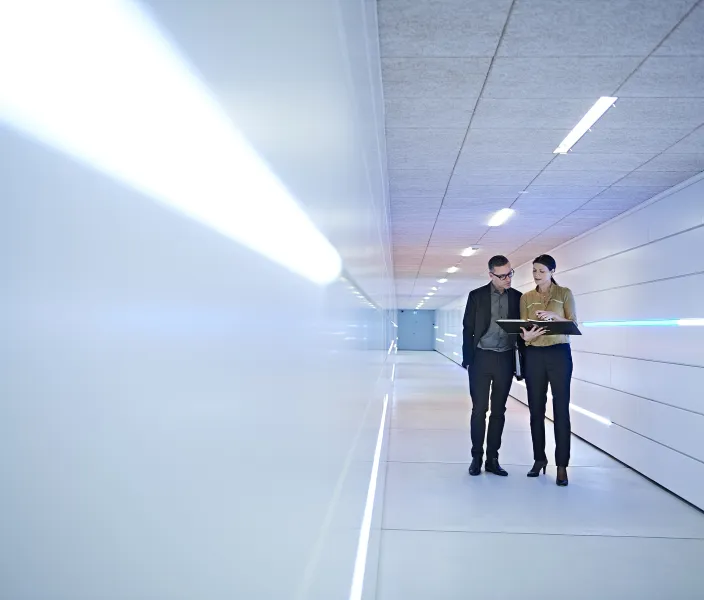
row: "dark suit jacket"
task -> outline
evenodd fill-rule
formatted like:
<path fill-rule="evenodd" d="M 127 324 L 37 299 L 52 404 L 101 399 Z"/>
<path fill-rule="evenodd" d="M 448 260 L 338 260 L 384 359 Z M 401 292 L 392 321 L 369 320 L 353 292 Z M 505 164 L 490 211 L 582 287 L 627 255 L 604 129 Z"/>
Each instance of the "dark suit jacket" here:
<path fill-rule="evenodd" d="M 491 323 L 491 283 L 470 292 L 465 312 L 463 324 L 463 359 L 462 366 L 466 368 L 473 365 L 475 355 L 479 342 L 487 331 Z M 504 293 L 508 293 L 508 319 L 520 319 L 520 304 L 521 292 L 510 288 Z M 525 345 L 519 335 L 517 340 L 519 351 L 522 356 Z"/>

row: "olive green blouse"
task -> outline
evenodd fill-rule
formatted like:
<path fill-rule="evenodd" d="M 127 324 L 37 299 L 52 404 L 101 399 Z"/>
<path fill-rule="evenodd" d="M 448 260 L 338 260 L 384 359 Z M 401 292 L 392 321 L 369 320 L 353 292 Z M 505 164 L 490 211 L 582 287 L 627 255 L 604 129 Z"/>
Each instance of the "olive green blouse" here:
<path fill-rule="evenodd" d="M 558 315 L 576 323 L 577 319 L 574 297 L 570 289 L 553 283 L 550 288 L 546 303 L 544 303 L 540 293 L 535 289 L 523 294 L 520 301 L 520 318 L 524 320 L 538 320 L 536 312 L 543 310 L 551 311 Z M 569 335 L 543 335 L 527 343 L 525 345 L 540 347 L 569 343 Z"/>

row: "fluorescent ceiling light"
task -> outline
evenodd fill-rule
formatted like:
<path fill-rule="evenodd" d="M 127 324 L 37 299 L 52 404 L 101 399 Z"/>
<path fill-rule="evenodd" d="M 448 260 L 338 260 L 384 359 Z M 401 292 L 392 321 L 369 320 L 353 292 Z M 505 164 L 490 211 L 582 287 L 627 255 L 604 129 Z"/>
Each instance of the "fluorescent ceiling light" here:
<path fill-rule="evenodd" d="M 440 278 L 442 279 L 438 279 L 437 282 L 443 284 L 447 282 L 449 280 L 446 278 Z"/>
<path fill-rule="evenodd" d="M 566 154 L 570 149 L 603 115 L 617 100 L 617 97 L 601 97 L 560 144 L 554 151 L 554 154 Z"/>
<path fill-rule="evenodd" d="M 462 257 L 467 257 L 471 256 L 477 252 L 479 248 L 475 247 L 469 247 L 464 249 L 461 253 Z"/>
<path fill-rule="evenodd" d="M 134 188 L 149 197 L 213 229 L 318 284 L 335 281 L 341 270 L 341 257 L 236 127 L 205 85 L 150 18 L 130 0 L 65 0 L 57 3 L 44 0 L 0 1 L 0 121 L 37 139 Z"/>
<path fill-rule="evenodd" d="M 502 225 L 516 212 L 512 209 L 508 208 L 503 208 L 496 212 L 491 218 L 488 223 L 488 226 L 493 227 L 497 227 Z"/>
<path fill-rule="evenodd" d="M 454 266 L 447 269 L 447 273 L 451 273 L 449 274 L 456 273 L 458 270 L 459 272 L 459 267 L 455 266 Z"/>

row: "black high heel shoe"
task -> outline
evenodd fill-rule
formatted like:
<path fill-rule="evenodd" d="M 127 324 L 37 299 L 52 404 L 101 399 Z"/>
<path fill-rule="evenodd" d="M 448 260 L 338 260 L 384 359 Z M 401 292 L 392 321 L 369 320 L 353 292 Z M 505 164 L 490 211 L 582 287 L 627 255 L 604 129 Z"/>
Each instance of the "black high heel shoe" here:
<path fill-rule="evenodd" d="M 564 487 L 568 485 L 568 480 L 567 471 L 566 467 L 558 467 L 557 471 L 556 486 Z"/>
<path fill-rule="evenodd" d="M 536 460 L 532 468 L 527 474 L 528 477 L 538 477 L 540 473 L 541 469 L 545 475 L 547 464 L 547 460 L 541 461 Z"/>

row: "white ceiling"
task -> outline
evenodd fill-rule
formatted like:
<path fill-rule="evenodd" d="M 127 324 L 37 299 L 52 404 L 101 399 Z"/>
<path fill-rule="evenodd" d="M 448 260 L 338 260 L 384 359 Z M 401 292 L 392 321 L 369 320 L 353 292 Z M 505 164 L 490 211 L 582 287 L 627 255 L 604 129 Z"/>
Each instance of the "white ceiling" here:
<path fill-rule="evenodd" d="M 378 0 L 386 117 L 393 245 L 399 308 L 413 307 L 434 285 L 442 288 L 423 308 L 436 308 L 464 293 L 486 274 L 486 262 L 493 253 L 506 254 L 516 266 L 610 219 L 704 169 L 704 0 Z M 600 96 L 619 96 L 619 100 L 567 156 L 552 152 Z M 493 211 L 510 206 L 518 213 L 503 227 L 489 228 L 486 224 Z M 461 249 L 477 244 L 482 250 L 473 257 L 461 258 Z M 460 273 L 444 275 L 445 268 L 460 263 Z M 435 281 L 445 275 L 451 281 L 441 286 Z"/>

